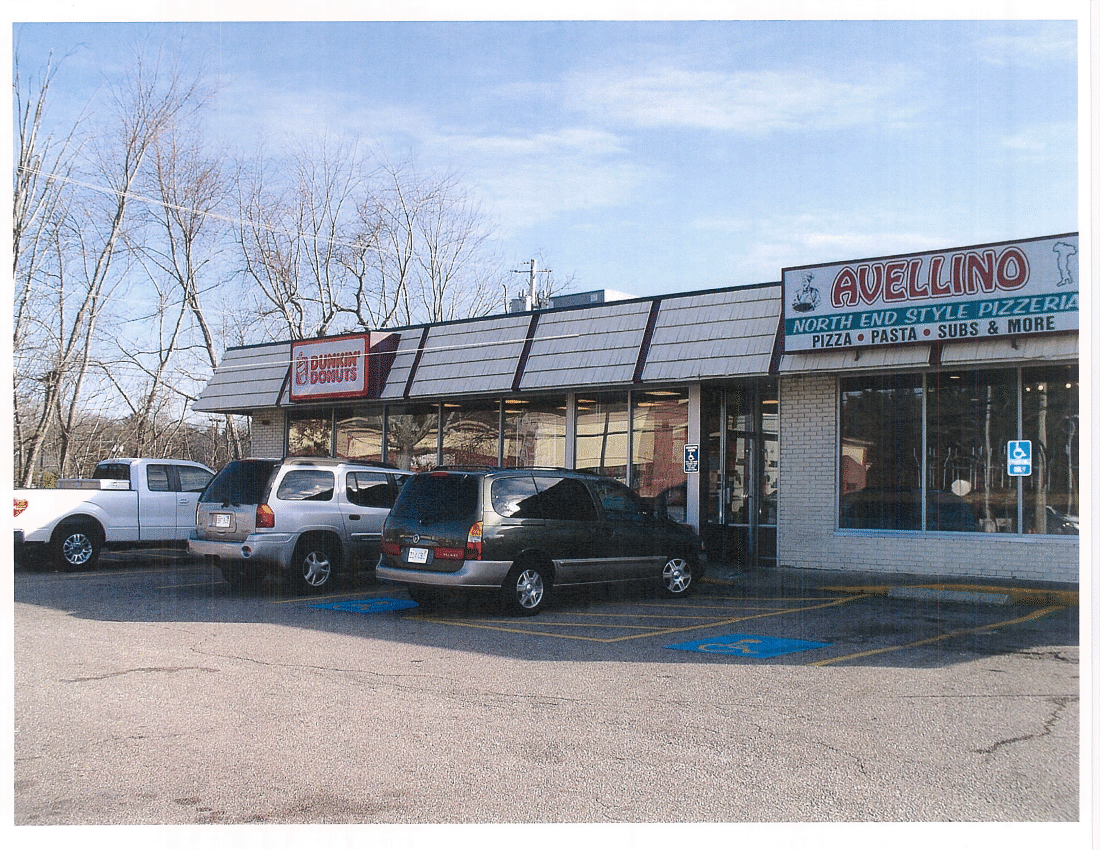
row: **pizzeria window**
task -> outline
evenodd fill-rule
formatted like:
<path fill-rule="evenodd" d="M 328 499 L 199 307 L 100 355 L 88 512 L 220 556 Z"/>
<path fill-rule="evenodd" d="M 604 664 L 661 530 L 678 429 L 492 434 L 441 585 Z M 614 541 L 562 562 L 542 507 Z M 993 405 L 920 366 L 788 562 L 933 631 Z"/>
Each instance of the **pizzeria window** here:
<path fill-rule="evenodd" d="M 1059 534 L 1078 534 L 1080 501 L 1077 365 L 1052 366 L 850 377 L 842 379 L 840 398 L 840 486 L 838 526 L 845 530 Z M 1034 464 L 1030 475 L 1015 475 L 1007 460 L 1010 441 L 1029 440 Z"/>

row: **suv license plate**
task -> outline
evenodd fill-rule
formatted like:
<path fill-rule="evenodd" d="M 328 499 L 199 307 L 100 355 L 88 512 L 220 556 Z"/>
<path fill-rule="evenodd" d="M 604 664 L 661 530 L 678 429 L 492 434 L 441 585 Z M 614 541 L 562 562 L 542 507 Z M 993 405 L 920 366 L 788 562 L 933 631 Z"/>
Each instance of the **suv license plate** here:
<path fill-rule="evenodd" d="M 222 528 L 227 529 L 231 527 L 232 519 L 232 515 L 221 513 L 213 514 L 213 526 L 216 528 Z"/>
<path fill-rule="evenodd" d="M 407 549 L 407 563 L 426 564 L 428 560 L 428 549 L 424 548 L 416 547 Z"/>

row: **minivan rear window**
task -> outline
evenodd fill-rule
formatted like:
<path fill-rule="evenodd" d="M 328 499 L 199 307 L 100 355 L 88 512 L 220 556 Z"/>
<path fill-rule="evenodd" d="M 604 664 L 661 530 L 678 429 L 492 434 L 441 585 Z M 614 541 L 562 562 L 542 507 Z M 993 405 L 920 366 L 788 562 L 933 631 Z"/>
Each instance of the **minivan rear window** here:
<path fill-rule="evenodd" d="M 280 461 L 266 460 L 241 460 L 230 462 L 212 479 L 200 498 L 200 502 L 230 505 L 257 505 L 263 501 L 271 475 L 278 465 Z"/>
<path fill-rule="evenodd" d="M 396 517 L 415 520 L 425 526 L 440 521 L 452 521 L 473 517 L 478 511 L 479 476 L 462 474 L 441 474 L 423 473 L 411 477 L 404 486 L 391 513 Z"/>

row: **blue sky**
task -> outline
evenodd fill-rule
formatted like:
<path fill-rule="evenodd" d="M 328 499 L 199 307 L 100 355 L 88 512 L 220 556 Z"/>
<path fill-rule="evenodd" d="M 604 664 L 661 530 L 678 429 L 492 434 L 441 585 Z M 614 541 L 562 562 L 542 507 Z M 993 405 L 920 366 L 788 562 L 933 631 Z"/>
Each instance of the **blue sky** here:
<path fill-rule="evenodd" d="M 515 268 L 533 256 L 544 257 L 559 278 L 573 276 L 575 291 L 605 288 L 641 296 L 778 280 L 782 267 L 1060 233 L 1078 229 L 1078 54 L 1076 21 L 943 20 L 661 21 L 63 23 L 69 4 L 43 4 L 28 13 L 53 23 L 16 23 L 11 30 L 25 67 L 36 67 L 51 50 L 64 61 L 54 94 L 84 104 L 102 79 L 127 62 L 129 45 L 142 38 L 181 47 L 188 59 L 202 60 L 220 86 L 213 128 L 231 145 L 246 151 L 262 133 L 270 146 L 287 135 L 346 134 L 399 158 L 411 152 L 421 165 L 459 173 L 495 223 L 504 262 Z M 255 6 L 182 4 L 232 18 L 255 17 Z M 1037 8 L 1061 12 L 1085 6 L 1053 2 Z"/>

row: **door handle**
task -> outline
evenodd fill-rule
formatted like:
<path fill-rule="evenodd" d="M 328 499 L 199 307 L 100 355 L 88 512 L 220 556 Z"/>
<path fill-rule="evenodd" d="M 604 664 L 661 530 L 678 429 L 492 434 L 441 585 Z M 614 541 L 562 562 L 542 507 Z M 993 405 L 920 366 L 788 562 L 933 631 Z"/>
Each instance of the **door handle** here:
<path fill-rule="evenodd" d="M 356 514 L 352 514 L 348 516 L 349 520 L 356 521 L 361 519 L 361 516 Z"/>

